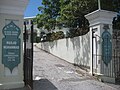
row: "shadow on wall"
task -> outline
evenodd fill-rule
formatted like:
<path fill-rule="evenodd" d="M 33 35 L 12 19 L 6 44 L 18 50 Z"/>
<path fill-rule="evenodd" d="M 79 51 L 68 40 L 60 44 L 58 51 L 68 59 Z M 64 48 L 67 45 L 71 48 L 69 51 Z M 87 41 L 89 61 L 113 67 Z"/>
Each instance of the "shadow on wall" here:
<path fill-rule="evenodd" d="M 90 64 L 89 66 L 90 56 L 90 44 L 89 46 L 90 42 L 90 35 L 88 32 L 87 34 L 82 36 L 76 37 L 71 39 L 71 43 L 72 42 L 75 55 L 74 62 L 75 65 L 82 66 L 89 68 Z"/>
<path fill-rule="evenodd" d="M 57 49 L 57 40 L 56 40 L 52 42 L 43 42 L 41 45 L 41 49 L 46 50 L 44 51 L 50 52 L 51 49 L 54 48 L 55 45 Z"/>
<path fill-rule="evenodd" d="M 84 66 L 88 68 L 89 68 L 90 64 L 89 61 L 90 63 L 90 33 L 88 32 L 87 34 L 82 36 L 71 38 L 62 39 L 60 40 L 56 40 L 52 42 L 47 42 L 41 43 L 41 49 L 45 50 L 46 51 L 59 57 L 60 58 L 61 58 L 69 62 L 79 66 Z"/>
<path fill-rule="evenodd" d="M 57 87 L 56 87 L 47 79 L 42 79 L 34 81 L 33 86 L 33 90 L 58 90 Z"/>

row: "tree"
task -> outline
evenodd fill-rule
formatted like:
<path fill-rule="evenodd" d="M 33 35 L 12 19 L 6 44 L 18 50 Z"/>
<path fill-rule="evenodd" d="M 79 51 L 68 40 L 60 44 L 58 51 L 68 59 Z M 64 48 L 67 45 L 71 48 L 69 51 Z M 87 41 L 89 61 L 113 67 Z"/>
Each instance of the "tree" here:
<path fill-rule="evenodd" d="M 97 7 L 96 0 L 60 0 L 61 5 L 60 10 L 61 8 L 60 14 L 59 21 L 66 25 L 68 26 L 66 27 L 71 27 L 75 28 L 77 27 L 81 28 L 82 26 L 82 28 L 88 26 L 88 22 L 84 16 L 86 14 L 98 8 L 95 7 Z"/>
<path fill-rule="evenodd" d="M 113 22 L 113 28 L 116 30 L 120 30 L 120 10 L 119 13 L 118 12 L 117 17 L 114 17 Z"/>
<path fill-rule="evenodd" d="M 93 11 L 98 9 L 98 3 L 97 1 L 99 0 L 42 0 L 42 2 L 43 6 L 39 7 L 38 9 L 41 13 L 36 16 L 36 20 L 39 28 L 42 27 L 43 27 L 48 30 L 52 30 L 55 29 L 56 25 L 58 26 L 62 26 L 62 27 L 64 26 L 72 28 L 78 28 L 82 30 L 83 30 L 87 29 L 89 24 L 87 19 L 83 16 Z M 101 0 L 101 8 L 105 10 L 118 11 L 120 8 L 120 1 L 118 0 Z"/>
<path fill-rule="evenodd" d="M 44 27 L 44 29 L 50 30 L 54 29 L 57 22 L 56 23 L 56 19 L 59 15 L 60 7 L 59 9 L 60 5 L 59 0 L 42 0 L 42 2 L 43 6 L 38 7 L 38 9 L 41 13 L 42 14 L 38 14 L 36 17 L 36 21 L 38 25 L 38 28 L 43 27 Z"/>
<path fill-rule="evenodd" d="M 101 8 L 104 10 L 117 11 L 119 11 L 120 7 L 120 0 L 101 0 Z"/>
<path fill-rule="evenodd" d="M 112 3 L 113 9 L 110 9 L 117 12 L 118 12 L 116 17 L 113 18 L 113 29 L 118 30 L 120 30 L 120 0 L 112 0 L 113 5 Z"/>

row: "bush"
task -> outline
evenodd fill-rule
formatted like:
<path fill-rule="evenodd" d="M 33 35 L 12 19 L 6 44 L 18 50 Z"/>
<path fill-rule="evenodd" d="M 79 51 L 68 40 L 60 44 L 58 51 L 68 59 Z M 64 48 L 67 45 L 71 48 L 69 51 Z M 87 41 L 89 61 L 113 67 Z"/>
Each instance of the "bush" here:
<path fill-rule="evenodd" d="M 53 39 L 51 40 L 56 40 L 64 38 L 64 33 L 62 31 L 58 31 L 60 32 L 53 33 L 51 38 Z"/>
<path fill-rule="evenodd" d="M 61 31 L 56 32 L 48 33 L 46 39 L 48 41 L 52 41 L 64 38 L 65 36 L 63 32 Z"/>
<path fill-rule="evenodd" d="M 33 42 L 36 43 L 37 32 L 36 34 L 34 31 L 33 36 Z"/>
<path fill-rule="evenodd" d="M 89 29 L 84 29 L 84 30 L 81 28 L 71 28 L 66 34 L 66 38 L 72 38 L 77 36 L 81 36 L 84 35 L 89 32 Z"/>
<path fill-rule="evenodd" d="M 40 37 L 36 37 L 36 43 L 39 43 L 40 41 Z"/>

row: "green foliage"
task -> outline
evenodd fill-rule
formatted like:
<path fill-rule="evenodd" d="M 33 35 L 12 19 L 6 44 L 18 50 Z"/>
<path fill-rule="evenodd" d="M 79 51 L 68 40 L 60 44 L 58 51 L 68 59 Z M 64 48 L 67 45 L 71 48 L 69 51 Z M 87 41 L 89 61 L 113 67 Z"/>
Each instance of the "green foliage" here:
<path fill-rule="evenodd" d="M 89 29 L 84 29 L 84 30 L 81 28 L 79 28 L 75 29 L 73 28 L 69 30 L 66 34 L 66 38 L 73 38 L 73 37 L 85 35 L 88 31 L 89 33 Z"/>
<path fill-rule="evenodd" d="M 47 41 L 52 41 L 64 38 L 64 33 L 61 31 L 56 32 L 48 33 L 46 39 L 47 37 Z"/>
<path fill-rule="evenodd" d="M 117 16 L 118 17 L 114 17 L 113 22 L 113 28 L 119 30 L 120 30 L 120 11 Z"/>
<path fill-rule="evenodd" d="M 36 17 L 36 21 L 38 25 L 38 28 L 43 27 L 43 28 L 48 30 L 49 31 L 56 28 L 55 27 L 55 26 L 57 22 L 56 19 L 59 14 L 60 8 L 59 9 L 60 5 L 59 0 L 42 0 L 42 2 L 43 6 L 38 7 L 38 10 L 43 14 L 38 14 Z"/>
<path fill-rule="evenodd" d="M 61 31 L 59 31 L 55 33 L 52 37 L 52 39 L 56 40 L 64 38 L 64 33 Z"/>
<path fill-rule="evenodd" d="M 40 41 L 40 37 L 37 37 L 37 33 L 35 31 L 33 34 L 33 42 L 35 43 L 39 43 Z"/>
<path fill-rule="evenodd" d="M 37 33 L 33 33 L 33 42 L 36 42 Z"/>
<path fill-rule="evenodd" d="M 40 37 L 36 37 L 36 43 L 39 43 L 40 41 Z"/>
<path fill-rule="evenodd" d="M 48 30 L 49 31 L 54 30 L 56 26 L 60 28 L 65 27 L 72 28 L 73 30 L 73 32 L 71 30 L 70 32 L 74 33 L 80 32 L 79 36 L 80 34 L 81 36 L 81 32 L 88 33 L 85 31 L 88 31 L 89 22 L 88 21 L 84 16 L 89 13 L 93 11 L 98 9 L 98 0 L 42 0 L 42 6 L 38 7 L 38 10 L 42 13 L 37 15 L 35 20 L 38 26 L 38 28 L 43 28 Z M 120 10 L 120 0 L 100 0 L 101 2 L 101 8 L 105 10 L 118 11 L 119 8 Z M 120 23 L 116 23 L 116 26 L 120 25 L 118 24 Z M 52 38 L 56 37 L 54 33 L 53 32 L 54 36 L 53 34 L 54 37 Z M 74 34 L 77 35 L 79 34 Z M 52 35 L 47 35 L 50 36 Z M 79 31 L 76 31 L 77 30 Z"/>
<path fill-rule="evenodd" d="M 104 10 L 117 11 L 120 9 L 120 0 L 101 0 L 101 8 Z"/>
<path fill-rule="evenodd" d="M 88 22 L 84 16 L 86 14 L 98 8 L 95 7 L 97 7 L 96 0 L 60 0 L 61 4 L 60 10 L 61 8 L 60 15 L 60 16 L 58 20 L 66 26 L 72 28 L 77 28 L 77 27 L 81 28 L 83 27 L 81 26 L 86 27 L 88 26 Z"/>

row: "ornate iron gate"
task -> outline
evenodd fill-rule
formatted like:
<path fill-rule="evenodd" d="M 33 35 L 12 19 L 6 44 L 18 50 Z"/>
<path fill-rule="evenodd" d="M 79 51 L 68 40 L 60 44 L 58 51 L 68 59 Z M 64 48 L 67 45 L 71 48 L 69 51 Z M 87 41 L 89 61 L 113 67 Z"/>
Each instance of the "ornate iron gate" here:
<path fill-rule="evenodd" d="M 114 30 L 113 35 L 113 47 L 114 45 L 113 49 L 114 51 L 113 50 L 114 56 L 114 68 L 115 78 L 116 84 L 120 84 L 120 30 Z"/>
<path fill-rule="evenodd" d="M 33 23 L 31 20 L 31 29 L 29 30 L 27 30 L 27 26 L 25 21 L 24 23 L 24 79 L 25 85 L 30 87 L 32 90 L 33 86 Z"/>

